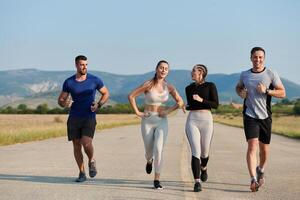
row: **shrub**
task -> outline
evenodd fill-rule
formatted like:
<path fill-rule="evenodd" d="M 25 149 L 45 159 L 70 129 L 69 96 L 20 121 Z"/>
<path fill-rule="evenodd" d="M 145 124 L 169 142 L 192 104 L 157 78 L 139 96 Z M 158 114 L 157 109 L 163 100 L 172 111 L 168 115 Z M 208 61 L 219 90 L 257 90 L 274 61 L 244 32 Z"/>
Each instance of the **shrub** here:
<path fill-rule="evenodd" d="M 295 115 L 300 115 L 300 101 L 298 100 L 295 104 L 293 110 Z"/>

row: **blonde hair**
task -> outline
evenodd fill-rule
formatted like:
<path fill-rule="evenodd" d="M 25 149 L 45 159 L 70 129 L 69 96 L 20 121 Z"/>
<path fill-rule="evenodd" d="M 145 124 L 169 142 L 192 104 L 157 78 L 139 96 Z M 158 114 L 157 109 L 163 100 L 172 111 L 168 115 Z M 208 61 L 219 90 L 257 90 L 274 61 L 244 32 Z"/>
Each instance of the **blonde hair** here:
<path fill-rule="evenodd" d="M 204 82 L 207 75 L 208 71 L 206 66 L 202 64 L 197 64 L 193 67 L 195 68 L 202 71 L 203 73 L 202 74 L 202 78 Z"/>

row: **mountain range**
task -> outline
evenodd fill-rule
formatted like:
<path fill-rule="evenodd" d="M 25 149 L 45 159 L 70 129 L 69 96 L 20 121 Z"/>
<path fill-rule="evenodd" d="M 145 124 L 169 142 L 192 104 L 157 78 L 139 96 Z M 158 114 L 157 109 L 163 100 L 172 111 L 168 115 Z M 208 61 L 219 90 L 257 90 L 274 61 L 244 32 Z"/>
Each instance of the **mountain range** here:
<path fill-rule="evenodd" d="M 0 107 L 9 105 L 15 107 L 22 103 L 26 104 L 30 107 L 35 107 L 39 104 L 43 103 L 47 103 L 49 107 L 57 107 L 57 98 L 62 87 L 63 81 L 75 73 L 75 71 L 46 71 L 34 69 L 21 69 L 19 70 L 10 70 L 0 71 Z M 153 77 L 154 72 L 149 72 L 144 74 L 130 75 L 121 75 L 98 71 L 90 71 L 89 72 L 101 78 L 106 86 L 109 90 L 111 95 L 111 104 L 116 103 L 128 103 L 127 96 L 130 91 L 141 84 L 145 81 Z M 221 103 L 236 102 L 241 102 L 241 100 L 235 93 L 235 87 L 240 75 L 239 73 L 235 73 L 231 74 L 209 74 L 207 80 L 215 83 L 217 87 L 220 101 Z M 167 81 L 174 85 L 185 100 L 184 88 L 192 82 L 190 72 L 189 70 L 171 70 L 167 78 Z M 300 98 L 300 85 L 284 78 L 281 78 L 286 90 L 288 100 L 289 99 L 293 99 Z"/>

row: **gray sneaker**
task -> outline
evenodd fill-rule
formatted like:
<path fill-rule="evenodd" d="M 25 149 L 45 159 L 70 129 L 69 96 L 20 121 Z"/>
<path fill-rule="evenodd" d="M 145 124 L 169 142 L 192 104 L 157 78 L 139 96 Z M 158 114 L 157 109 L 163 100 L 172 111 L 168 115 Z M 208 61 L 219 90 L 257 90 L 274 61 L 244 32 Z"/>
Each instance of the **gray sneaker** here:
<path fill-rule="evenodd" d="M 84 172 L 80 172 L 79 175 L 79 177 L 74 181 L 78 182 L 82 182 L 86 181 L 87 178 Z"/>
<path fill-rule="evenodd" d="M 259 186 L 262 186 L 265 182 L 264 172 L 261 171 L 257 165 L 256 169 L 257 179 L 258 184 L 259 182 Z"/>
<path fill-rule="evenodd" d="M 198 192 L 202 191 L 202 188 L 200 182 L 196 182 L 194 185 L 194 192 Z"/>
<path fill-rule="evenodd" d="M 96 176 L 97 172 L 96 165 L 96 161 L 94 160 L 90 162 L 89 165 L 89 176 L 92 178 Z"/>
<path fill-rule="evenodd" d="M 250 187 L 251 191 L 253 192 L 257 192 L 259 188 L 259 183 L 255 180 L 251 180 Z"/>

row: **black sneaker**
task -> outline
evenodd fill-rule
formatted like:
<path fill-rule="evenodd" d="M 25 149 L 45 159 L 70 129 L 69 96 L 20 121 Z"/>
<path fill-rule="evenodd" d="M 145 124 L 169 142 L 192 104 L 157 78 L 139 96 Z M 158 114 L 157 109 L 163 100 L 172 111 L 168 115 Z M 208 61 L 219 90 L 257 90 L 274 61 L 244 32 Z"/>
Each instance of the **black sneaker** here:
<path fill-rule="evenodd" d="M 257 180 L 253 179 L 251 181 L 250 188 L 252 192 L 257 192 L 259 187 L 259 182 L 258 184 Z"/>
<path fill-rule="evenodd" d="M 160 190 L 164 188 L 162 187 L 159 180 L 154 180 L 154 189 L 159 189 Z"/>
<path fill-rule="evenodd" d="M 201 181 L 206 182 L 208 178 L 207 169 L 203 170 L 201 168 L 201 173 L 200 177 Z"/>
<path fill-rule="evenodd" d="M 84 172 L 80 172 L 79 175 L 79 177 L 74 181 L 78 182 L 82 182 L 86 181 L 87 178 Z"/>
<path fill-rule="evenodd" d="M 257 165 L 256 169 L 257 177 L 257 181 L 259 184 L 259 186 L 262 186 L 265 182 L 264 172 L 261 171 Z"/>
<path fill-rule="evenodd" d="M 202 188 L 200 182 L 196 182 L 194 186 L 194 192 L 198 192 L 202 191 Z"/>
<path fill-rule="evenodd" d="M 152 170 L 152 165 L 153 161 L 152 159 L 151 163 L 148 163 L 147 161 L 146 166 L 146 172 L 147 174 L 151 174 Z"/>
<path fill-rule="evenodd" d="M 97 172 L 96 165 L 96 161 L 94 160 L 90 162 L 89 165 L 89 176 L 92 178 L 96 176 Z"/>

